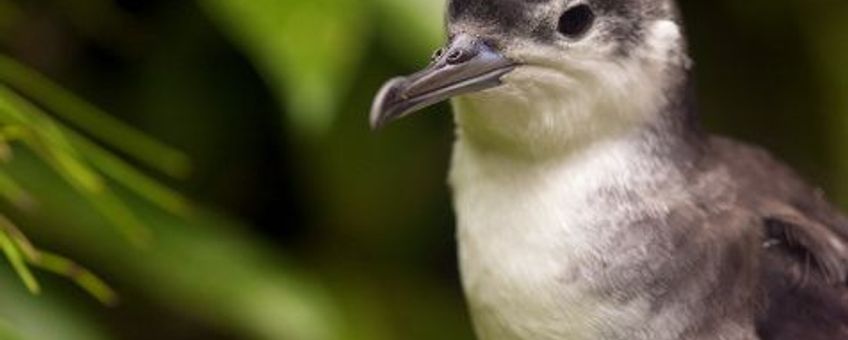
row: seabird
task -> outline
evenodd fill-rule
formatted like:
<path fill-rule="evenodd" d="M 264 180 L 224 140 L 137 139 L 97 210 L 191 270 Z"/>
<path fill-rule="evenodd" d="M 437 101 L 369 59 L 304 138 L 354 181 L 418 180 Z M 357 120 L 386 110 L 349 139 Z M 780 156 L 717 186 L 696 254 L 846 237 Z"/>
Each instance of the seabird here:
<path fill-rule="evenodd" d="M 693 100 L 690 60 L 680 14 L 672 0 L 448 0 L 446 46 L 434 54 L 431 64 L 420 72 L 388 81 L 376 96 L 369 121 L 374 128 L 452 97 L 456 134 L 449 177 L 456 214 L 462 284 L 479 340 L 662 339 L 848 339 L 848 219 L 816 188 L 805 183 L 793 170 L 757 147 L 706 133 L 700 128 Z"/>

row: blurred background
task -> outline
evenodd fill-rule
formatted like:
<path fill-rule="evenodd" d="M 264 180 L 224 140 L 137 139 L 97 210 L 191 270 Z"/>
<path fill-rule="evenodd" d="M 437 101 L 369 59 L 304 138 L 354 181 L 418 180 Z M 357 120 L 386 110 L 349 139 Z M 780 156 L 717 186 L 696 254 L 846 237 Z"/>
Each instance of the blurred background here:
<path fill-rule="evenodd" d="M 445 180 L 453 129 L 447 105 L 442 105 L 373 134 L 367 127 L 367 113 L 376 88 L 391 76 L 409 73 L 424 65 L 441 41 L 443 0 L 0 0 L 0 246 L 8 259 L 0 267 L 0 339 L 275 339 L 292 340 L 473 339 L 458 283 L 449 195 Z M 711 130 L 767 146 L 848 207 L 848 2 L 841 0 L 695 0 L 683 2 L 696 67 L 701 112 Z M 118 293 L 117 300 L 97 276 Z"/>

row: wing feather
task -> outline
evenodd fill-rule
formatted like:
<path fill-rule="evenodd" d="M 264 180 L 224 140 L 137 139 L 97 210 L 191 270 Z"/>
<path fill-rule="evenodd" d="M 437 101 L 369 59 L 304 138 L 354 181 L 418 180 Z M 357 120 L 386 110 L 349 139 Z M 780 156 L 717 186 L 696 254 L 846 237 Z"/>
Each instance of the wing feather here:
<path fill-rule="evenodd" d="M 826 198 L 823 192 L 807 184 L 791 169 L 760 149 L 722 138 L 713 138 L 710 145 L 714 162 L 725 166 L 739 186 L 740 199 L 762 219 L 763 239 L 761 288 L 764 292 L 763 309 L 757 320 L 758 331 L 764 340 L 819 339 L 848 339 L 848 218 Z"/>

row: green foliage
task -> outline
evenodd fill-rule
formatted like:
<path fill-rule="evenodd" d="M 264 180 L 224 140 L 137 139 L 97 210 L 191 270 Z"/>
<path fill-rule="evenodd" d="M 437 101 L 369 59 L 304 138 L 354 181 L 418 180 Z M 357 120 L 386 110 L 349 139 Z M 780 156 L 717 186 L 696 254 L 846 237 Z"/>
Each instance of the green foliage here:
<path fill-rule="evenodd" d="M 329 1 L 325 0 L 305 1 L 286 1 L 266 0 L 248 1 L 206 0 L 201 2 L 216 14 L 220 21 L 256 60 L 257 64 L 269 78 L 268 81 L 283 93 L 290 116 L 297 129 L 313 133 L 324 132 L 328 126 L 342 96 L 348 89 L 352 74 L 364 51 L 362 44 L 366 31 L 363 13 L 365 9 L 360 0 Z"/>
<path fill-rule="evenodd" d="M 79 133 L 63 125 L 15 90 L 39 101 L 44 107 L 52 108 L 53 112 L 74 123 L 83 130 L 104 140 L 164 171 L 174 175 L 183 174 L 187 168 L 187 158 L 113 119 L 50 82 L 40 75 L 7 57 L 0 55 L 0 148 L 3 152 L 2 161 L 7 164 L 0 171 L 0 195 L 12 205 L 25 210 L 33 209 L 38 198 L 29 194 L 8 171 L 8 163 L 13 161 L 15 149 L 19 144 L 34 152 L 60 176 L 79 192 L 89 203 L 138 246 L 147 244 L 151 237 L 149 231 L 126 204 L 109 187 L 104 175 L 123 185 L 173 213 L 186 213 L 188 204 L 179 195 L 144 175 Z M 28 267 L 30 265 L 68 277 L 104 304 L 114 304 L 117 300 L 116 294 L 101 280 L 84 268 L 61 256 L 37 249 L 11 221 L 0 214 L 0 246 L 15 270 L 31 292 L 38 293 L 41 288 Z"/>
<path fill-rule="evenodd" d="M 293 131 L 313 136 L 324 133 L 328 130 L 353 84 L 354 76 L 362 63 L 373 63 L 375 60 L 362 60 L 375 37 L 383 38 L 402 56 L 419 60 L 437 45 L 440 32 L 439 18 L 443 7 L 443 1 L 421 0 L 315 0 L 311 1 L 283 0 L 232 1 L 228 0 L 200 0 L 200 2 L 247 53 L 266 77 L 270 85 L 275 88 L 293 125 Z"/>
<path fill-rule="evenodd" d="M 467 338 L 467 323 L 455 298 L 444 293 L 433 277 L 396 272 L 385 277 L 373 277 L 374 272 L 350 270 L 348 261 L 317 260 L 305 265 L 246 231 L 251 226 L 188 204 L 181 196 L 149 177 L 120 156 L 172 177 L 183 178 L 189 169 L 187 157 L 138 132 L 10 58 L 0 55 L 0 125 L 7 157 L 0 168 L 0 194 L 23 214 L 8 213 L 38 243 L 54 245 L 95 268 L 124 295 L 128 291 L 155 306 L 154 313 L 186 318 L 203 324 L 193 329 L 209 329 L 242 339 L 343 340 L 397 339 L 394 318 L 420 330 L 422 338 Z M 280 104 L 294 134 L 320 142 L 335 128 L 357 117 L 343 115 L 361 109 L 349 106 L 350 97 L 365 98 L 371 90 L 358 84 L 361 78 L 388 71 L 392 62 L 417 68 L 439 44 L 441 3 L 427 0 L 393 1 L 389 0 L 247 1 L 202 0 L 198 2 L 252 61 Z M 10 221 L 10 234 L 0 246 L 11 245 L 8 256 L 19 277 L 33 289 L 42 285 L 42 300 L 12 299 L 10 286 L 0 286 L 0 300 L 17 302 L 0 305 L 0 320 L 9 320 L 9 333 L 29 340 L 58 338 L 41 330 L 37 322 L 53 318 L 77 324 L 97 335 L 74 336 L 64 327 L 66 338 L 108 338 L 108 334 L 84 317 L 101 312 L 82 309 L 79 303 L 64 301 L 47 279 L 37 280 L 30 268 L 42 268 L 68 277 L 99 299 L 112 303 L 111 290 L 86 270 L 65 259 L 35 248 Z M 139 70 L 150 88 L 134 89 L 145 94 L 143 101 L 121 106 L 142 117 L 158 117 L 160 130 L 190 131 L 195 124 L 181 122 L 172 114 L 182 109 L 213 121 L 223 112 L 238 118 L 241 109 L 217 110 L 224 98 L 243 97 L 244 93 L 209 94 L 213 86 L 203 81 L 179 83 L 183 76 L 198 79 L 210 71 L 195 64 L 173 67 L 183 51 L 203 51 L 191 19 L 183 13 L 172 23 L 160 23 L 168 33 L 156 38 L 167 42 L 187 26 L 191 38 L 173 43 L 161 56 L 162 70 Z M 107 1 L 46 1 L 39 6 L 59 8 L 76 33 L 100 44 L 127 33 L 121 29 L 138 27 Z M 374 288 L 381 280 L 410 287 L 399 299 L 410 300 L 410 306 L 395 314 L 383 300 L 389 295 Z M 177 133 L 193 142 L 206 140 L 219 133 L 236 143 L 250 133 L 227 128 L 212 134 Z M 27 21 L 28 10 L 39 5 L 15 5 L 25 9 L 18 17 L 8 16 L 10 22 L 38 25 Z M 113 227 L 144 247 L 132 247 L 107 231 Z M 121 308 L 142 308 L 132 294 Z M 14 40 L 2 35 L 4 17 L 0 14 L 0 43 Z M 200 153 L 225 153 L 209 144 Z M 303 167 L 319 166 L 313 158 L 303 160 Z M 335 241 L 314 243 L 336 249 Z M 386 55 L 373 51 L 388 46 Z M 229 152 L 240 154 L 248 150 L 238 149 Z"/>
<path fill-rule="evenodd" d="M 105 143 L 143 162 L 148 166 L 175 177 L 183 177 L 188 174 L 190 166 L 187 156 L 166 146 L 154 139 L 120 122 L 108 114 L 54 84 L 39 74 L 27 68 L 8 57 L 0 55 L 0 81 L 35 100 L 56 115 Z M 18 102 L 18 111 L 38 111 L 16 100 L 11 100 Z M 73 137 L 81 143 L 88 143 L 84 139 Z M 104 153 L 87 147 L 91 151 L 98 154 Z M 54 130 L 61 129 L 58 125 Z M 27 117 L 17 117 L 21 120 Z"/>
<path fill-rule="evenodd" d="M 31 293 L 40 293 L 40 286 L 26 265 L 31 265 L 66 277 L 72 280 L 102 303 L 109 305 L 117 304 L 117 294 L 100 279 L 89 271 L 70 260 L 56 254 L 37 249 L 12 222 L 0 215 L 0 246 L 8 259 L 19 276 L 24 282 Z"/>
<path fill-rule="evenodd" d="M 21 152 L 9 169 L 13 176 L 27 176 L 29 181 L 23 184 L 35 197 L 42 197 L 41 206 L 51 214 L 37 216 L 29 222 L 42 227 L 35 230 L 40 238 L 68 240 L 72 248 L 82 250 L 87 257 L 101 259 L 97 266 L 111 277 L 135 284 L 150 301 L 170 311 L 188 315 L 248 339 L 346 340 L 344 324 L 334 303 L 320 282 L 274 251 L 264 242 L 243 232 L 244 226 L 223 216 L 197 210 L 188 217 L 180 217 L 153 206 L 146 206 L 130 197 L 122 196 L 140 218 L 145 221 L 157 239 L 145 249 L 128 247 L 114 240 L 114 236 L 101 233 L 113 224 L 80 198 L 81 193 L 53 174 L 51 169 L 33 154 Z M 5 309 L 0 304 L 0 317 Z"/>

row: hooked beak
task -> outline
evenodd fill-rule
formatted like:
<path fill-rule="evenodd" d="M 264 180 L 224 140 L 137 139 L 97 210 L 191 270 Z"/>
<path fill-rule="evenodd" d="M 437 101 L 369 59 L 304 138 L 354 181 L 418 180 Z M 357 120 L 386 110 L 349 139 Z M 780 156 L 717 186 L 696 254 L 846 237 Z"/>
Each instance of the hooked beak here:
<path fill-rule="evenodd" d="M 376 129 L 392 121 L 455 96 L 481 91 L 501 85 L 501 77 L 512 71 L 517 65 L 484 42 L 466 35 L 459 35 L 445 48 L 436 53 L 432 62 L 427 68 L 410 76 L 390 79 L 379 91 L 374 101 L 370 115 L 370 122 L 372 129 Z"/>

